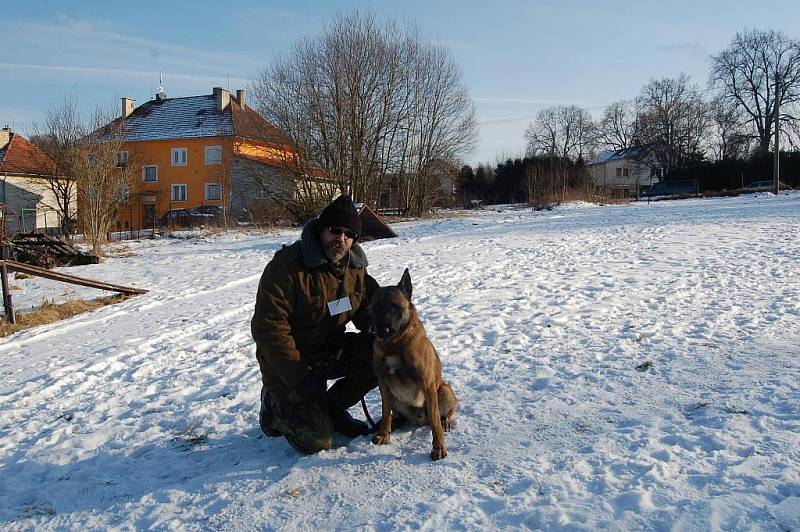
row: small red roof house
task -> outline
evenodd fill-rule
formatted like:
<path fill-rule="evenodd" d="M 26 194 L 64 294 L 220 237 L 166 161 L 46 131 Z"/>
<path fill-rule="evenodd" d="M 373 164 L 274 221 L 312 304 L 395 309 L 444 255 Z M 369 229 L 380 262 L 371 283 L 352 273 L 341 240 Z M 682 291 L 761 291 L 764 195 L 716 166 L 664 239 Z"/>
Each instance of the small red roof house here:
<path fill-rule="evenodd" d="M 20 232 L 41 232 L 58 233 L 62 226 L 61 214 L 53 185 L 55 181 L 63 182 L 70 178 L 53 176 L 55 166 L 51 158 L 22 136 L 6 127 L 0 130 L 0 204 L 4 204 L 5 208 L 2 222 L 7 236 Z M 76 200 L 74 187 L 71 187 L 71 219 L 75 216 Z"/>

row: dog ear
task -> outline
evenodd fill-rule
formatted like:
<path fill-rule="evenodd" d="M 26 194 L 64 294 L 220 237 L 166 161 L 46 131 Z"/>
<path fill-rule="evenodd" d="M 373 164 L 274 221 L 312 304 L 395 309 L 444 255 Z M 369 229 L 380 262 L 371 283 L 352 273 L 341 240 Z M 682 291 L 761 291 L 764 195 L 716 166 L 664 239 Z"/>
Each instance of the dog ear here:
<path fill-rule="evenodd" d="M 405 293 L 409 300 L 411 299 L 412 291 L 412 283 L 410 275 L 408 268 L 406 268 L 398 285 L 401 290 Z"/>

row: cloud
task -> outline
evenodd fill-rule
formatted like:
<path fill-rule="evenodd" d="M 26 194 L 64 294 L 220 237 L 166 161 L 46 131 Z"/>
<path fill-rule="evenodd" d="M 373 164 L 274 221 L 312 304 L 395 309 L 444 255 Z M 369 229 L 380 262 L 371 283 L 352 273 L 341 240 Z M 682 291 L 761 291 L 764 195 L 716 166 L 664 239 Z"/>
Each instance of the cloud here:
<path fill-rule="evenodd" d="M 503 124 L 526 123 L 532 121 L 537 117 L 534 115 L 523 115 L 519 116 L 500 118 L 494 118 L 483 120 L 478 120 L 479 125 L 496 125 Z"/>
<path fill-rule="evenodd" d="M 660 52 L 667 53 L 676 53 L 689 55 L 690 57 L 697 58 L 705 57 L 707 54 L 706 48 L 698 41 L 687 41 L 687 42 L 662 45 L 658 45 L 657 48 Z"/>
<path fill-rule="evenodd" d="M 175 71 L 209 73 L 252 72 L 260 66 L 261 60 L 256 54 L 226 50 L 204 50 L 138 37 L 116 32 L 100 30 L 88 22 L 79 21 L 60 15 L 56 24 L 0 21 L 0 30 L 8 41 L 25 50 L 26 57 L 48 57 L 47 61 L 42 62 L 72 65 L 89 63 L 87 67 L 118 69 L 120 65 L 137 70 L 161 70 L 165 67 L 173 67 Z"/>
<path fill-rule="evenodd" d="M 158 77 L 159 72 L 150 70 L 138 70 L 115 68 L 48 65 L 44 64 L 0 63 L 0 69 L 14 70 L 43 75 L 50 75 L 61 77 L 65 74 L 69 74 L 72 78 L 101 79 L 106 79 L 110 77 L 152 80 Z M 185 74 L 170 72 L 164 72 L 164 77 L 169 80 L 180 80 L 201 83 L 206 85 L 219 84 L 224 79 L 228 79 L 223 76 L 210 76 Z M 236 85 L 243 86 L 247 85 L 252 81 L 244 78 L 230 78 L 230 82 Z"/>
<path fill-rule="evenodd" d="M 285 9 L 279 8 L 271 10 L 271 13 L 281 18 L 292 20 L 301 21 L 306 20 L 306 17 L 295 12 Z"/>
<path fill-rule="evenodd" d="M 576 106 L 592 112 L 605 108 L 607 104 L 603 103 L 568 100 L 558 100 L 534 98 L 492 97 L 479 96 L 471 98 L 475 104 L 478 122 L 482 126 L 499 126 L 504 125 L 511 126 L 523 124 L 527 124 L 536 118 L 536 113 L 544 108 L 558 106 Z"/>
<path fill-rule="evenodd" d="M 605 105 L 596 103 L 564 100 L 550 100 L 544 99 L 522 98 L 492 97 L 473 97 L 472 100 L 479 103 L 514 103 L 536 105 L 575 105 L 581 107 L 590 108 L 601 107 Z"/>
<path fill-rule="evenodd" d="M 456 39 L 442 39 L 441 44 L 448 49 L 463 53 L 475 54 L 482 53 L 486 53 L 486 48 L 472 42 Z"/>

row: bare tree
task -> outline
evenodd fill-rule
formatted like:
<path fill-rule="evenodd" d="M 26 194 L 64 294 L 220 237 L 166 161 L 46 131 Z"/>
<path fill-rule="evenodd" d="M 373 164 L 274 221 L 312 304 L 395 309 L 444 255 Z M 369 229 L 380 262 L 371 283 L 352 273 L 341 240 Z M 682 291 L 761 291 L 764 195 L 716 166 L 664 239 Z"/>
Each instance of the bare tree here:
<path fill-rule="evenodd" d="M 741 110 L 724 99 L 719 98 L 711 103 L 710 117 L 711 121 L 709 132 L 709 147 L 716 160 L 742 159 L 749 155 L 753 144 L 753 137 L 747 133 L 744 119 Z"/>
<path fill-rule="evenodd" d="M 797 117 L 785 112 L 800 100 L 800 42 L 774 30 L 753 30 L 737 34 L 727 49 L 711 57 L 710 85 L 717 89 L 721 98 L 737 107 L 745 114 L 751 133 L 758 142 L 761 155 L 768 155 L 774 132 L 775 121 L 779 120 L 782 127 L 792 127 L 791 123 L 797 121 Z M 777 118 L 778 100 L 776 96 L 776 81 L 779 88 L 781 116 Z"/>
<path fill-rule="evenodd" d="M 559 204 L 560 192 L 564 181 L 563 168 L 562 159 L 552 159 L 547 162 L 540 160 L 534 160 L 527 168 L 525 174 L 525 181 L 527 193 L 527 204 L 536 210 L 551 209 Z"/>
<path fill-rule="evenodd" d="M 411 81 L 413 88 L 414 104 L 413 111 L 402 125 L 403 137 L 398 146 L 402 148 L 396 173 L 401 186 L 400 203 L 404 211 L 417 215 L 430 209 L 441 197 L 443 175 L 455 160 L 472 148 L 475 142 L 476 126 L 471 100 L 462 80 L 461 72 L 445 48 L 425 46 L 418 48 Z"/>
<path fill-rule="evenodd" d="M 530 156 L 559 156 L 563 153 L 560 151 L 562 133 L 559 129 L 558 111 L 558 107 L 551 107 L 539 111 L 534 121 L 529 124 L 524 136 L 527 141 L 527 154 Z"/>
<path fill-rule="evenodd" d="M 378 206 L 391 181 L 401 193 L 404 208 L 412 214 L 424 209 L 428 201 L 431 170 L 436 160 L 452 160 L 469 152 L 475 143 L 477 131 L 473 107 L 458 69 L 447 50 L 424 41 L 416 28 L 402 25 L 391 20 L 381 23 L 371 15 L 357 12 L 337 16 L 319 37 L 298 43 L 288 57 L 277 59 L 259 75 L 252 88 L 257 110 L 285 132 L 292 141 L 295 160 L 288 166 L 300 188 L 318 196 L 330 196 L 339 191 L 348 193 L 357 201 L 369 201 Z M 303 182 L 316 181 L 306 187 Z"/>
<path fill-rule="evenodd" d="M 73 154 L 70 158 L 69 173 L 76 179 L 78 202 L 81 207 L 80 216 L 85 234 L 92 244 L 93 253 L 101 255 L 101 247 L 117 218 L 121 206 L 129 200 L 132 170 L 134 166 L 130 153 L 126 164 L 118 164 L 118 154 L 123 149 L 125 122 L 121 117 L 111 121 L 114 111 L 96 108 L 90 118 L 79 126 L 80 135 L 73 149 Z"/>
<path fill-rule="evenodd" d="M 702 156 L 702 142 L 709 126 L 709 115 L 708 108 L 696 86 L 691 84 L 689 76 L 682 73 L 678 78 L 665 78 L 651 81 L 643 87 L 637 102 L 640 111 L 638 121 L 638 130 L 643 145 L 648 146 L 651 155 L 668 176 L 678 169 L 686 167 L 689 161 Z"/>
<path fill-rule="evenodd" d="M 52 104 L 45 113 L 43 125 L 34 124 L 30 137 L 32 143 L 41 151 L 33 156 L 40 158 L 36 162 L 38 167 L 46 169 L 47 174 L 44 178 L 44 185 L 51 193 L 56 205 L 46 205 L 58 213 L 62 235 L 69 236 L 74 231 L 77 208 L 76 201 L 76 181 L 70 172 L 75 154 L 75 147 L 82 133 L 81 119 L 75 100 L 67 94 L 59 104 Z"/>
<path fill-rule="evenodd" d="M 42 127 L 35 126 L 31 138 L 43 154 L 42 166 L 49 168 L 50 177 L 46 178 L 47 187 L 52 193 L 58 205 L 50 206 L 59 212 L 63 234 L 70 234 L 76 225 L 76 214 L 82 224 L 84 232 L 91 242 L 94 253 L 99 255 L 107 234 L 116 220 L 119 207 L 128 201 L 131 169 L 131 153 L 126 165 L 118 165 L 118 153 L 122 151 L 124 135 L 124 119 L 111 120 L 115 112 L 98 107 L 89 118 L 84 118 L 78 111 L 74 99 L 67 94 L 60 103 L 50 106 L 45 115 Z"/>
<path fill-rule="evenodd" d="M 595 144 L 596 130 L 590 112 L 576 106 L 558 106 L 541 110 L 534 121 L 527 128 L 525 137 L 528 142 L 527 152 L 530 156 L 566 157 L 575 160 L 582 159 L 592 153 Z"/>
<path fill-rule="evenodd" d="M 638 113 L 634 101 L 622 100 L 611 104 L 605 108 L 604 113 L 597 126 L 597 142 L 605 148 L 613 150 L 623 150 L 637 145 L 638 139 L 636 130 Z"/>

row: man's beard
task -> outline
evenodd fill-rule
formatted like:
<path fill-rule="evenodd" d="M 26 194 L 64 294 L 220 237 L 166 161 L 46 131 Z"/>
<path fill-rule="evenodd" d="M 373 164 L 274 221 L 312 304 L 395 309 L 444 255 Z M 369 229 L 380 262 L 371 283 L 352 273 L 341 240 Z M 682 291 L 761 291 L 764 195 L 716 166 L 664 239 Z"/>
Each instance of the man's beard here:
<path fill-rule="evenodd" d="M 324 247 L 324 251 L 328 259 L 333 263 L 337 264 L 343 260 L 348 253 L 348 249 L 343 242 L 335 240 L 329 243 Z"/>

